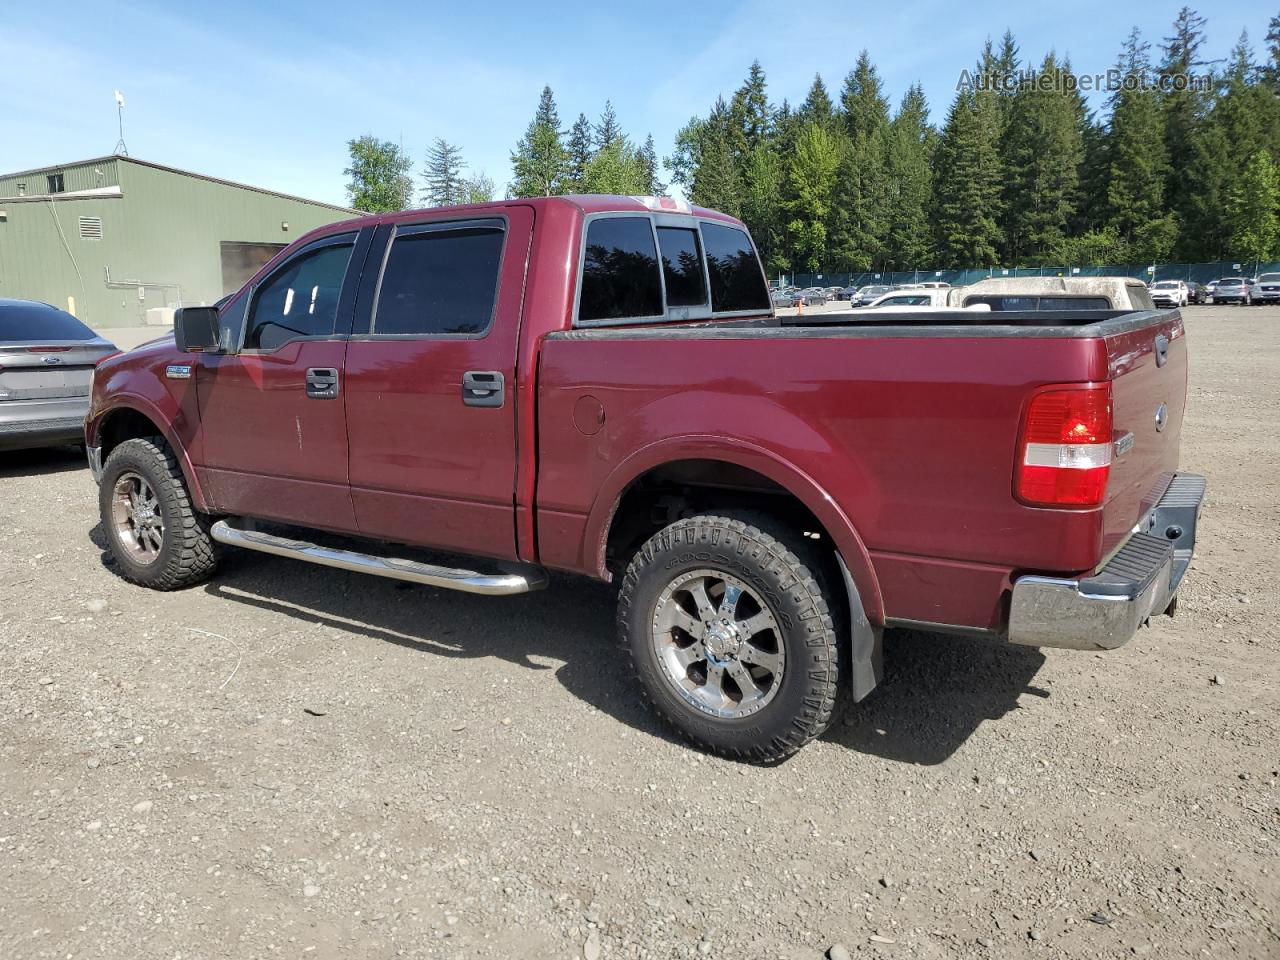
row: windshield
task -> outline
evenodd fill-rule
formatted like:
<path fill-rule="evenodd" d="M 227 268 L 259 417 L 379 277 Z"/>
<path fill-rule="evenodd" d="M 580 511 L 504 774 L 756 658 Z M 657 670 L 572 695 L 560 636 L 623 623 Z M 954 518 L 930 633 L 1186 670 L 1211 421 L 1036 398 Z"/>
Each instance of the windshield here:
<path fill-rule="evenodd" d="M 1266 273 L 1260 275 L 1257 279 L 1261 282 L 1280 282 L 1280 273 Z"/>
<path fill-rule="evenodd" d="M 1154 284 L 1154 288 L 1159 289 L 1170 289 L 1178 287 L 1178 282 L 1174 281 L 1162 281 Z"/>

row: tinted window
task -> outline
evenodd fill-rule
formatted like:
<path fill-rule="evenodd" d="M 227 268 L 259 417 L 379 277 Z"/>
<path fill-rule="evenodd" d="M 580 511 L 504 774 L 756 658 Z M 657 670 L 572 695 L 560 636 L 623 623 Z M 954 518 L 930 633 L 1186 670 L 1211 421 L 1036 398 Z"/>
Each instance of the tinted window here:
<path fill-rule="evenodd" d="M 504 235 L 500 228 L 476 226 L 397 235 L 393 240 L 382 279 L 373 326 L 374 334 L 395 335 L 483 334 L 488 328 L 494 311 Z"/>
<path fill-rule="evenodd" d="M 970 296 L 963 301 L 965 306 L 976 304 L 988 304 L 992 311 L 1033 311 L 1037 309 L 1037 297 L 1029 297 L 994 295 Z"/>
<path fill-rule="evenodd" d="M 96 335 L 87 327 L 70 314 L 46 304 L 26 301 L 10 300 L 0 300 L 0 342 L 31 341 L 90 340 Z"/>
<path fill-rule="evenodd" d="M 707 302 L 702 261 L 696 231 L 692 229 L 658 227 L 657 232 L 662 261 L 668 306 L 688 306 L 703 305 Z"/>
<path fill-rule="evenodd" d="M 1111 310 L 1111 302 L 1106 297 L 1040 297 L 1038 310 Z"/>
<path fill-rule="evenodd" d="M 930 295 L 901 295 L 888 298 L 876 305 L 881 306 L 908 306 L 929 305 L 931 301 Z"/>
<path fill-rule="evenodd" d="M 657 316 L 663 314 L 658 264 L 650 220 L 646 217 L 599 218 L 590 223 L 587 232 L 579 312 L 579 318 L 584 321 Z"/>
<path fill-rule="evenodd" d="M 1264 273 L 1257 278 L 1259 282 L 1268 282 L 1268 283 L 1280 281 L 1280 273 Z"/>
<path fill-rule="evenodd" d="M 244 343 L 244 348 L 271 350 L 300 337 L 330 336 L 334 333 L 338 302 L 352 248 L 350 242 L 322 247 L 296 256 L 260 285 L 255 295 Z"/>
<path fill-rule="evenodd" d="M 706 252 L 711 290 L 712 308 L 714 312 L 750 310 L 769 310 L 770 303 L 761 269 L 747 234 L 739 229 L 718 224 L 702 223 L 702 234 Z"/>

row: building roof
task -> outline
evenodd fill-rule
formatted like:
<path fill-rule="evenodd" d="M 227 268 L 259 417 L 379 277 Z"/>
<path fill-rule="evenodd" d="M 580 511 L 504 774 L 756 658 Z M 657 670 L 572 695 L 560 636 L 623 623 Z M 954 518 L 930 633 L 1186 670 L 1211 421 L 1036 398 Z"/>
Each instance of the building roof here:
<path fill-rule="evenodd" d="M 74 162 L 52 165 L 9 173 L 0 173 L 0 180 L 10 179 L 18 177 L 40 175 L 72 168 L 112 162 L 125 162 L 183 176 L 293 201 L 359 215 L 362 211 L 267 189 L 122 155 L 107 155 Z"/>

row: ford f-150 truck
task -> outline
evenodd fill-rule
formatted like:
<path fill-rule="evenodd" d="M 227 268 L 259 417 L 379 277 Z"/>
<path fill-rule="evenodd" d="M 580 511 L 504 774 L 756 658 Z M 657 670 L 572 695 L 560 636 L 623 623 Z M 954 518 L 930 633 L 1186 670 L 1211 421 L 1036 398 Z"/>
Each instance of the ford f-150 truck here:
<path fill-rule="evenodd" d="M 224 544 L 492 597 L 544 587 L 550 569 L 618 583 L 617 628 L 647 699 L 691 741 L 725 755 L 756 761 L 782 758 L 825 730 L 841 700 L 866 698 L 880 679 L 883 628 L 916 627 L 986 636 L 1018 644 L 1101 650 L 1123 645 L 1149 618 L 1170 611 L 1193 552 L 1204 479 L 1177 471 L 1189 363 L 1183 321 L 1178 311 L 1062 310 L 777 317 L 749 232 L 737 219 L 668 199 L 587 196 L 542 198 L 374 216 L 321 227 L 289 246 L 224 303 L 179 311 L 173 336 L 99 364 L 85 434 L 106 536 L 124 578 L 163 591 L 208 578 Z"/>

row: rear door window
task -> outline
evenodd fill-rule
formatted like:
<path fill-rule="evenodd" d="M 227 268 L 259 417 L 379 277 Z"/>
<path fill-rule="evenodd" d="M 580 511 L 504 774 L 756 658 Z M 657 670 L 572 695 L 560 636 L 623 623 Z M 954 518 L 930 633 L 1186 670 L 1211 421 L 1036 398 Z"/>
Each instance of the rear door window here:
<path fill-rule="evenodd" d="M 707 261 L 713 312 L 767 311 L 771 308 L 766 284 L 758 259 L 749 237 L 743 230 L 725 225 L 702 222 L 701 231 Z"/>
<path fill-rule="evenodd" d="M 425 225 L 398 229 L 389 249 L 376 304 L 372 334 L 386 336 L 481 336 L 488 331 L 493 318 L 505 234 L 501 219 L 469 223 Z"/>
<path fill-rule="evenodd" d="M 664 313 L 657 253 L 651 221 L 647 216 L 597 218 L 587 228 L 578 319 L 584 321 L 594 321 L 661 317 Z"/>

